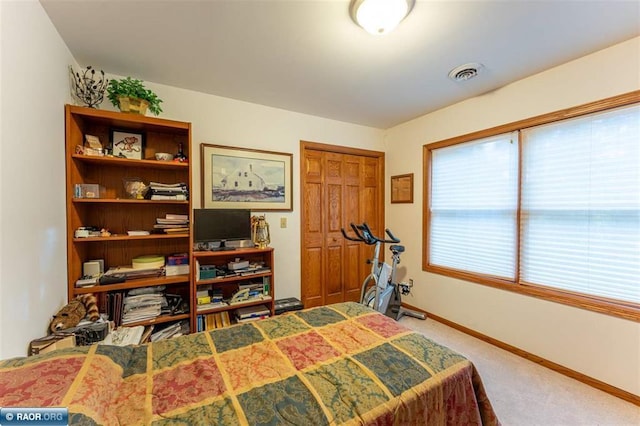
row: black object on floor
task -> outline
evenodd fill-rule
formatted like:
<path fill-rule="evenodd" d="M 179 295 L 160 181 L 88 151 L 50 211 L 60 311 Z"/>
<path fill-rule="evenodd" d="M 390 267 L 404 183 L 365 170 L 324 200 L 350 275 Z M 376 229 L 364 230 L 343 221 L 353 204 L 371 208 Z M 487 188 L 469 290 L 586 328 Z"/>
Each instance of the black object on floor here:
<path fill-rule="evenodd" d="M 295 298 L 287 298 L 283 299 L 279 299 L 275 300 L 275 314 L 277 315 L 281 314 L 285 312 L 301 310 L 303 309 L 303 304 L 299 299 Z"/>

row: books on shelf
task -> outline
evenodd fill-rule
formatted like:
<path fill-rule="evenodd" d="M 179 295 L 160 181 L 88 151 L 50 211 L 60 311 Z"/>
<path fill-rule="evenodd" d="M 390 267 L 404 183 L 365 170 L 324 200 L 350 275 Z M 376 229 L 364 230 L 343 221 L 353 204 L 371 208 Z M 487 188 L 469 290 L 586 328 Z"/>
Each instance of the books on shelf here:
<path fill-rule="evenodd" d="M 126 233 L 130 236 L 143 236 L 150 235 L 150 233 L 149 231 L 141 230 L 130 230 Z"/>
<path fill-rule="evenodd" d="M 189 215 L 185 214 L 179 214 L 167 213 L 164 217 L 168 220 L 177 220 L 188 221 L 189 219 Z"/>
<path fill-rule="evenodd" d="M 222 301 L 217 301 L 219 302 L 211 302 L 197 305 L 197 312 L 202 312 L 206 310 L 212 309 L 214 308 L 225 307 L 229 306 L 226 302 Z"/>
<path fill-rule="evenodd" d="M 188 224 L 157 224 L 157 222 L 154 226 L 154 229 L 162 229 L 164 230 L 169 229 L 188 229 Z"/>
<path fill-rule="evenodd" d="M 166 300 L 161 292 L 138 295 L 127 295 L 124 300 L 122 323 L 124 325 L 136 322 L 148 320 L 155 318 L 161 315 L 163 302 L 166 306 Z"/>
<path fill-rule="evenodd" d="M 189 274 L 189 257 L 187 253 L 179 253 L 167 256 L 166 261 L 165 271 L 165 275 L 168 276 L 182 275 Z"/>
<path fill-rule="evenodd" d="M 242 307 L 235 310 L 235 314 L 236 318 L 240 320 L 245 319 L 261 317 L 268 316 L 270 315 L 270 310 L 264 305 L 253 305 L 255 306 Z"/>
<path fill-rule="evenodd" d="M 264 305 L 256 305 L 247 307 L 239 308 L 235 310 L 235 318 L 238 323 L 254 321 L 271 317 L 270 316 L 270 310 Z"/>
<path fill-rule="evenodd" d="M 166 214 L 164 218 L 156 218 L 156 223 L 153 229 L 167 233 L 189 233 L 189 220 L 187 215 Z"/>
<path fill-rule="evenodd" d="M 151 325 L 145 326 L 140 341 L 140 343 L 146 343 L 150 341 L 150 337 L 154 329 L 154 325 L 153 324 Z"/>
<path fill-rule="evenodd" d="M 182 183 L 168 184 L 156 182 L 150 182 L 148 190 L 145 197 L 151 200 L 187 200 L 189 195 L 188 189 L 186 183 Z"/>
<path fill-rule="evenodd" d="M 184 275 L 189 274 L 189 266 L 190 265 L 187 264 L 183 265 L 169 265 L 165 266 L 165 275 L 167 276 L 171 276 Z"/>
<path fill-rule="evenodd" d="M 156 221 L 157 224 L 168 225 L 179 225 L 186 224 L 188 223 L 188 219 L 169 219 L 165 218 L 157 218 Z"/>
<path fill-rule="evenodd" d="M 185 228 L 167 228 L 162 230 L 164 233 L 169 234 L 188 234 L 189 232 L 189 228 L 187 227 Z"/>
<path fill-rule="evenodd" d="M 197 331 L 207 331 L 220 328 L 226 327 L 231 325 L 231 320 L 228 312 L 226 311 L 213 313 L 198 315 L 197 320 L 196 327 L 197 325 Z"/>

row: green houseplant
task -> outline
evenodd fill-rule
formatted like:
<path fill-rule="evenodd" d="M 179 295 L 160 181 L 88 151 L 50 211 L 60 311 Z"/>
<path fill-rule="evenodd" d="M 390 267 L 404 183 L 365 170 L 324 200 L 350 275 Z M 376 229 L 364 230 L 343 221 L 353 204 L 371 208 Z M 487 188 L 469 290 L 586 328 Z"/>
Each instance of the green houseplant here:
<path fill-rule="evenodd" d="M 110 80 L 107 89 L 107 96 L 113 105 L 119 108 L 124 112 L 137 112 L 143 114 L 147 107 L 151 113 L 157 116 L 162 110 L 159 103 L 164 102 L 152 91 L 144 87 L 143 81 L 127 77 L 119 80 L 114 79 Z M 140 102 L 136 100 L 143 100 L 142 105 L 137 106 Z"/>

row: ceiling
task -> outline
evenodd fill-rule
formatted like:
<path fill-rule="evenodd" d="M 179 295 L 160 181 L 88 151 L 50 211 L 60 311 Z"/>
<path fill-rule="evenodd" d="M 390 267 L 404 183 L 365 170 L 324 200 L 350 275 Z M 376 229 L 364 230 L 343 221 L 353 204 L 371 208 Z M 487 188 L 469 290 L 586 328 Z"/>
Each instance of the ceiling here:
<path fill-rule="evenodd" d="M 80 66 L 90 65 L 109 73 L 307 114 L 384 129 L 468 98 L 488 92 L 525 77 L 640 35 L 640 1 L 519 0 L 495 1 L 417 1 L 411 13 L 394 32 L 384 36 L 373 36 L 354 24 L 349 15 L 349 0 L 84 0 L 41 0 L 42 5 Z M 476 78 L 462 82 L 451 81 L 447 75 L 454 67 L 470 62 L 481 62 L 485 68 Z"/>

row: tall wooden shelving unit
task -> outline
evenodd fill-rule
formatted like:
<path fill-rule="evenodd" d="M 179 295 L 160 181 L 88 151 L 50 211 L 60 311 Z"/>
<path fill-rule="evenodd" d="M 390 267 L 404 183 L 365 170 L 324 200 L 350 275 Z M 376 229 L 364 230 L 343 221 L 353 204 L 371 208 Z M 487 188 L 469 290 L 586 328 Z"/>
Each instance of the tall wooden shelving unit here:
<path fill-rule="evenodd" d="M 146 183 L 152 182 L 173 183 L 184 182 L 192 190 L 191 167 L 189 163 L 155 161 L 155 152 L 177 153 L 180 143 L 188 158 L 191 144 L 191 123 L 123 113 L 66 105 L 65 110 L 66 142 L 66 185 L 68 296 L 69 300 L 80 294 L 93 293 L 102 299 L 110 292 L 153 286 L 165 286 L 171 293 L 178 294 L 191 305 L 194 298 L 189 274 L 175 276 L 127 280 L 123 283 L 80 288 L 76 287 L 76 282 L 83 274 L 83 262 L 103 258 L 106 271 L 110 267 L 131 265 L 133 258 L 142 255 L 159 255 L 166 256 L 177 253 L 187 253 L 192 260 L 192 233 L 174 234 L 153 234 L 145 236 L 128 236 L 127 230 L 152 230 L 157 218 L 170 214 L 192 215 L 191 193 L 188 201 L 160 201 L 130 198 L 125 191 L 123 179 L 135 177 Z M 109 144 L 110 132 L 115 129 L 145 134 L 142 160 L 76 154 L 76 146 L 83 145 L 86 134 L 97 136 L 105 147 Z M 99 198 L 76 198 L 74 189 L 76 184 L 97 184 L 104 189 Z M 91 226 L 108 229 L 112 236 L 104 237 L 75 238 L 76 228 Z M 147 325 L 188 319 L 192 324 L 194 312 L 170 316 L 163 316 L 150 320 L 128 325 Z"/>

